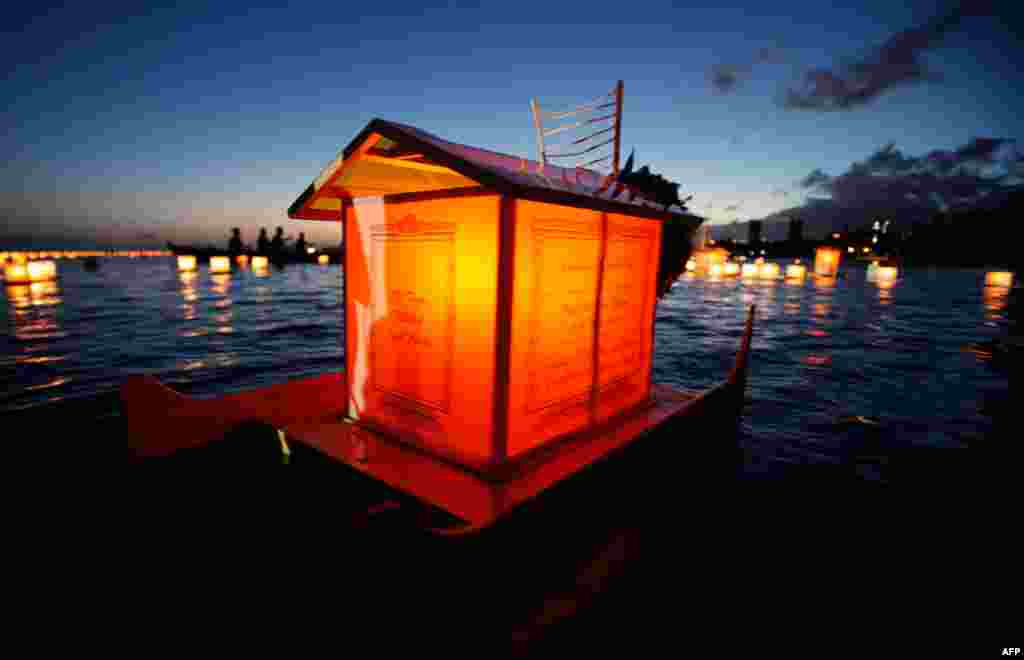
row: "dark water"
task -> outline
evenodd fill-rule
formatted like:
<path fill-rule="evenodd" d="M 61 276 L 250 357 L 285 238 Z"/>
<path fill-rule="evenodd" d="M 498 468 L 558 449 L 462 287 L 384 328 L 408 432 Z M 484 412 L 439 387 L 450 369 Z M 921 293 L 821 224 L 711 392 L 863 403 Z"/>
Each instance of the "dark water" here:
<path fill-rule="evenodd" d="M 835 284 L 683 279 L 658 306 L 655 380 L 694 390 L 722 380 L 737 349 L 747 306 L 759 306 L 742 436 L 747 475 L 776 475 L 795 465 L 839 465 L 865 479 L 888 479 L 889 457 L 911 448 L 962 448 L 985 439 L 994 424 L 987 409 L 1008 395 L 1008 380 L 979 345 L 1005 333 L 1008 298 L 983 287 L 983 270 L 910 270 L 889 288 L 866 282 L 864 269 L 851 264 Z M 247 270 L 213 276 L 203 268 L 191 276 L 177 273 L 172 259 L 106 259 L 97 272 L 88 272 L 76 261 L 59 262 L 59 283 L 5 288 L 0 317 L 0 412 L 73 408 L 80 415 L 116 415 L 118 383 L 129 374 L 150 373 L 181 391 L 199 394 L 229 392 L 338 369 L 342 366 L 341 270 L 336 266 L 293 266 L 261 276 Z"/>

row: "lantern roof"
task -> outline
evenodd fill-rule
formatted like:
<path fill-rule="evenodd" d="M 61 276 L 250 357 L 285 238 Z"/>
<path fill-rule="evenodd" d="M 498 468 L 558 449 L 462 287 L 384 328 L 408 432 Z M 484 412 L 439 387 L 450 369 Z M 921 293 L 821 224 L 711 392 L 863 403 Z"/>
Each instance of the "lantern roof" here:
<path fill-rule="evenodd" d="M 324 169 L 289 208 L 288 215 L 294 219 L 339 221 L 343 201 L 364 197 L 452 190 L 485 189 L 526 199 L 629 214 L 657 219 L 683 218 L 695 226 L 703 219 L 676 206 L 665 209 L 660 205 L 637 196 L 632 199 L 624 188 L 608 182 L 608 175 L 582 168 L 565 168 L 445 140 L 415 127 L 375 118 Z"/>

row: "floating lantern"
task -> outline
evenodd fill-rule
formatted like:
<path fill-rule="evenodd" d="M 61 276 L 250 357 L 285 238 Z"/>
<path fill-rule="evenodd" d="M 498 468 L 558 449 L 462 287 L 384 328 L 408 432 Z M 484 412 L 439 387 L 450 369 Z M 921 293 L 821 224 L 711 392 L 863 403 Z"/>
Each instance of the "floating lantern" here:
<path fill-rule="evenodd" d="M 710 265 L 708 273 L 710 277 L 714 278 L 718 278 L 723 274 L 724 270 L 724 264 L 718 263 L 714 263 Z"/>
<path fill-rule="evenodd" d="M 985 281 L 985 285 L 990 287 L 1009 288 L 1013 287 L 1013 273 L 1004 271 L 991 271 L 986 274 Z"/>
<path fill-rule="evenodd" d="M 214 256 L 210 258 L 209 269 L 211 273 L 228 273 L 231 269 L 231 263 L 229 258 L 225 256 Z"/>
<path fill-rule="evenodd" d="M 685 265 L 685 269 L 687 272 L 691 272 L 695 271 L 696 267 L 696 262 L 694 258 L 689 258 Z"/>
<path fill-rule="evenodd" d="M 7 263 L 4 267 L 4 279 L 7 284 L 22 284 L 51 281 L 57 279 L 57 272 L 56 263 L 51 260 L 37 260 L 24 263 Z"/>
<path fill-rule="evenodd" d="M 249 256 L 244 254 L 240 254 L 235 257 L 236 264 L 243 267 L 247 265 L 249 261 Z"/>
<path fill-rule="evenodd" d="M 740 271 L 740 264 L 733 262 L 725 262 L 723 273 L 727 276 L 735 276 L 739 275 Z"/>
<path fill-rule="evenodd" d="M 778 278 L 780 271 L 779 265 L 775 263 L 763 263 L 759 265 L 758 276 L 763 279 L 774 279 Z"/>
<path fill-rule="evenodd" d="M 862 251 L 865 253 L 865 254 L 870 252 L 872 248 L 868 247 L 863 247 Z"/>
<path fill-rule="evenodd" d="M 329 256 L 326 254 L 322 254 L 318 256 L 318 264 L 323 265 L 328 265 L 330 262 Z"/>
<path fill-rule="evenodd" d="M 179 255 L 177 258 L 178 271 L 192 271 L 196 269 L 197 265 L 196 257 L 192 255 Z"/>
<path fill-rule="evenodd" d="M 847 248 L 847 252 L 851 254 L 855 253 L 855 248 L 851 246 Z"/>
<path fill-rule="evenodd" d="M 806 273 L 806 267 L 799 263 L 795 263 L 787 266 L 785 273 L 786 280 L 803 280 Z"/>
<path fill-rule="evenodd" d="M 758 264 L 752 263 L 744 263 L 742 267 L 741 273 L 742 277 L 747 278 L 757 277 L 759 273 L 759 268 Z"/>
<path fill-rule="evenodd" d="M 898 268 L 891 266 L 880 266 L 877 268 L 876 281 L 880 283 L 893 283 L 898 277 Z"/>
<path fill-rule="evenodd" d="M 14 262 L 5 264 L 4 271 L 5 282 L 8 284 L 18 284 L 27 283 L 30 281 L 27 264 Z"/>
<path fill-rule="evenodd" d="M 765 263 L 765 258 L 760 256 L 755 259 L 755 263 L 759 265 Z"/>
<path fill-rule="evenodd" d="M 251 266 L 254 271 L 263 271 L 267 270 L 269 263 L 267 256 L 253 256 L 251 260 Z"/>
<path fill-rule="evenodd" d="M 720 266 L 724 265 L 729 256 L 728 251 L 723 248 L 709 248 L 696 250 L 693 257 L 695 261 L 695 269 L 697 273 L 709 274 L 713 265 L 717 264 Z"/>
<path fill-rule="evenodd" d="M 817 248 L 815 255 L 815 274 L 824 277 L 834 277 L 837 275 L 841 253 L 838 249 L 831 247 L 824 246 Z"/>

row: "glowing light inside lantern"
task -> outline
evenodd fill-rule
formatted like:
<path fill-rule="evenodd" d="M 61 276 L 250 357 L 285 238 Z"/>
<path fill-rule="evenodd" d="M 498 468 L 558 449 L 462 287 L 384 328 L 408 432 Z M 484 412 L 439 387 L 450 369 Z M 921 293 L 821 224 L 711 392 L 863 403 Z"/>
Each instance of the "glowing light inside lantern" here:
<path fill-rule="evenodd" d="M 801 280 L 805 277 L 806 271 L 806 267 L 798 263 L 787 265 L 786 272 L 786 279 L 793 280 Z"/>
<path fill-rule="evenodd" d="M 28 275 L 31 282 L 36 282 L 47 281 L 56 279 L 57 275 L 56 263 L 50 259 L 43 261 L 32 261 L 27 264 Z"/>
<path fill-rule="evenodd" d="M 758 265 L 753 263 L 744 263 L 741 270 L 742 277 L 755 277 L 758 275 L 759 269 Z"/>
<path fill-rule="evenodd" d="M 209 269 L 211 273 L 226 273 L 231 271 L 231 263 L 229 258 L 225 256 L 215 256 L 210 258 Z"/>
<path fill-rule="evenodd" d="M 685 268 L 687 272 L 693 272 L 696 268 L 696 261 L 691 257 L 686 263 Z"/>
<path fill-rule="evenodd" d="M 724 266 L 724 275 L 729 276 L 735 276 L 739 275 L 740 271 L 740 264 L 733 262 L 727 262 Z"/>
<path fill-rule="evenodd" d="M 864 252 L 862 253 L 867 253 L 871 251 L 871 248 L 869 247 L 864 247 L 862 251 Z"/>
<path fill-rule="evenodd" d="M 316 249 L 312 247 L 308 247 L 306 248 L 307 254 L 311 255 L 315 253 L 316 251 Z"/>
<path fill-rule="evenodd" d="M 898 276 L 898 270 L 896 267 L 888 266 L 881 266 L 877 268 L 877 282 L 892 282 L 896 280 Z"/>
<path fill-rule="evenodd" d="M 817 275 L 825 277 L 834 277 L 837 275 L 841 253 L 838 249 L 831 247 L 820 247 L 816 250 L 815 257 L 815 263 L 814 270 Z"/>
<path fill-rule="evenodd" d="M 177 257 L 178 271 L 191 271 L 196 269 L 197 262 L 195 256 L 191 255 L 181 255 Z"/>
<path fill-rule="evenodd" d="M 780 273 L 780 268 L 778 264 L 774 263 L 762 263 L 759 267 L 758 274 L 760 278 L 767 279 L 777 279 Z"/>
<path fill-rule="evenodd" d="M 240 254 L 235 257 L 235 260 L 238 265 L 243 266 L 247 265 L 249 261 L 248 255 Z"/>
<path fill-rule="evenodd" d="M 330 262 L 329 256 L 325 254 L 322 254 L 318 256 L 318 264 L 323 265 L 328 265 Z"/>
<path fill-rule="evenodd" d="M 4 265 L 4 273 L 6 284 L 26 283 L 30 281 L 27 264 L 19 263 L 9 263 Z"/>
<path fill-rule="evenodd" d="M 709 268 L 708 272 L 711 277 L 714 278 L 720 277 L 723 273 L 724 269 L 724 265 L 720 263 L 712 263 Z"/>
<path fill-rule="evenodd" d="M 1013 273 L 1004 271 L 991 271 L 986 274 L 985 285 L 992 287 L 1009 288 L 1013 286 Z"/>
<path fill-rule="evenodd" d="M 251 266 L 254 271 L 263 271 L 267 270 L 269 263 L 269 259 L 265 256 L 253 256 L 251 260 Z"/>

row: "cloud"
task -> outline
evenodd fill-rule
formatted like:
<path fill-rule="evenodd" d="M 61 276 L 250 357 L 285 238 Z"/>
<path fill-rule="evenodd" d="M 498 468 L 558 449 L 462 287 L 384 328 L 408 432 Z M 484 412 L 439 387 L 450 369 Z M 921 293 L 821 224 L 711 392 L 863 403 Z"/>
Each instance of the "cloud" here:
<path fill-rule="evenodd" d="M 739 63 L 718 63 L 711 66 L 708 71 L 709 82 L 716 92 L 724 94 L 730 93 L 749 77 L 757 64 L 779 61 L 782 57 L 782 49 L 777 46 L 767 46 L 756 51 L 750 61 Z"/>
<path fill-rule="evenodd" d="M 948 205 L 971 204 L 988 194 L 1016 181 L 1022 173 L 1016 140 L 1006 138 L 977 138 L 954 150 L 934 150 L 923 156 L 917 157 L 905 155 L 891 143 L 880 148 L 863 161 L 852 163 L 845 173 L 833 177 L 816 168 L 798 183 L 802 188 L 828 195 L 831 201 L 842 206 L 858 206 L 882 204 L 944 207 Z"/>
<path fill-rule="evenodd" d="M 815 169 L 798 183 L 801 187 L 806 189 L 819 187 L 828 183 L 832 178 L 820 169 Z"/>
<path fill-rule="evenodd" d="M 737 203 L 727 206 L 723 209 L 727 212 L 734 212 L 738 211 L 741 206 L 741 203 Z"/>
<path fill-rule="evenodd" d="M 863 56 L 833 68 L 813 68 L 806 71 L 798 83 L 785 89 L 781 97 L 781 105 L 787 109 L 824 111 L 852 109 L 867 104 L 892 88 L 942 79 L 940 73 L 930 69 L 922 62 L 921 55 L 939 44 L 946 33 L 958 27 L 962 19 L 968 15 L 981 15 L 988 12 L 981 1 L 969 13 L 962 5 L 943 15 L 936 17 L 924 24 L 895 33 L 883 43 Z"/>

